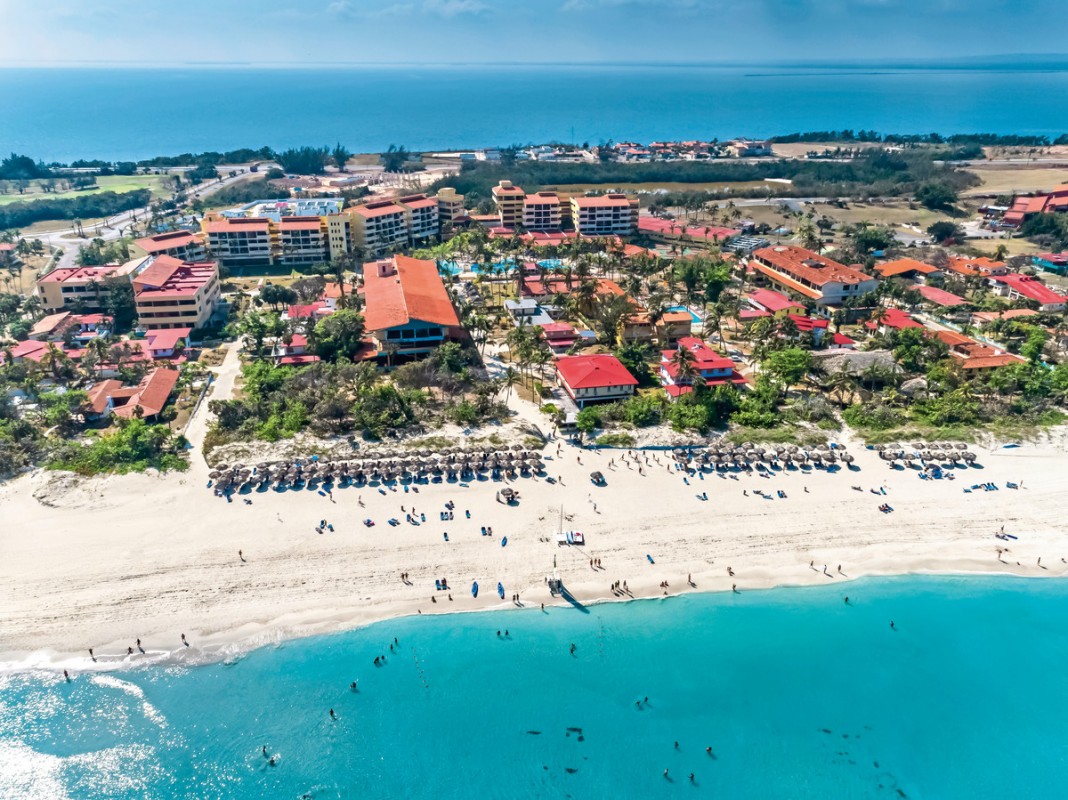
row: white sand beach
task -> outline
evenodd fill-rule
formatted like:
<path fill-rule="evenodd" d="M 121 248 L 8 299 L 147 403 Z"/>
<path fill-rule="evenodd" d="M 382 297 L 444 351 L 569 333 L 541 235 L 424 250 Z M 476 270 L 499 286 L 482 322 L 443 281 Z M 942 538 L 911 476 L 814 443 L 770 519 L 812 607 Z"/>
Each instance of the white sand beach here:
<path fill-rule="evenodd" d="M 914 470 L 893 471 L 860 444 L 849 444 L 860 471 L 790 471 L 771 479 L 755 476 L 689 478 L 666 468 L 670 455 L 649 451 L 645 476 L 619 462 L 621 452 L 546 448 L 548 471 L 563 484 L 523 478 L 510 483 L 522 497 L 512 508 L 494 501 L 499 482 L 424 485 L 409 493 L 350 487 L 333 491 L 333 501 L 312 490 L 252 493 L 252 505 L 213 497 L 201 457 L 185 475 L 135 475 L 88 479 L 37 471 L 0 487 L 0 663 L 84 666 L 91 646 L 101 668 L 130 660 L 220 658 L 233 651 L 286 638 L 344 629 L 399 615 L 510 608 L 514 592 L 529 609 L 554 601 L 544 583 L 555 562 L 566 586 L 581 603 L 617 599 L 610 586 L 626 580 L 631 598 L 680 593 L 836 582 L 850 595 L 849 578 L 902 573 L 999 573 L 1032 576 L 1068 575 L 1064 483 L 1068 455 L 1060 441 L 1011 449 L 976 449 L 982 469 L 960 469 L 956 481 L 923 481 Z M 561 507 L 575 518 L 564 527 L 585 532 L 585 547 L 562 547 L 552 542 Z M 401 506 L 427 516 L 419 527 L 405 523 Z M 964 493 L 964 487 L 990 480 L 1000 491 Z M 787 492 L 786 499 L 753 497 L 755 489 Z M 456 502 L 455 520 L 438 521 L 448 500 Z M 607 487 L 592 486 L 591 469 L 606 474 Z M 435 578 L 446 578 L 452 592 L 434 591 Z M 335 529 L 319 535 L 315 528 L 324 517 Z M 1017 540 L 995 538 L 1002 524 Z M 139 638 L 146 653 L 126 654 Z M 481 584 L 477 600 L 470 595 L 472 580 Z M 503 602 L 494 591 L 499 580 L 506 589 Z M 885 501 L 896 510 L 886 515 L 877 509 Z M 493 537 L 480 535 L 480 526 L 493 526 Z M 1005 488 L 1006 481 L 1023 482 L 1019 491 Z M 590 559 L 601 559 L 603 569 L 591 569 Z M 869 491 L 885 485 L 886 497 Z M 997 547 L 1009 547 L 1002 563 Z"/>

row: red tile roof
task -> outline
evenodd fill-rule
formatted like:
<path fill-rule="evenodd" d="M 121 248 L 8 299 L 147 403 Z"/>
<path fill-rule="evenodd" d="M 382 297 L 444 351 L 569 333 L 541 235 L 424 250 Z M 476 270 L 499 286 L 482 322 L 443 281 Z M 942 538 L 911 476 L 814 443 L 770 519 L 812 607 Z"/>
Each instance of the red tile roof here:
<path fill-rule="evenodd" d="M 150 352 L 173 350 L 181 339 L 187 342 L 193 328 L 187 327 L 180 328 L 156 329 L 146 330 L 144 339 L 148 346 Z"/>
<path fill-rule="evenodd" d="M 164 233 L 135 240 L 135 244 L 150 254 L 163 252 L 169 249 L 188 246 L 199 243 L 199 239 L 191 232 L 182 230 Z"/>
<path fill-rule="evenodd" d="M 635 386 L 638 382 L 614 355 L 599 355 L 561 357 L 556 360 L 556 368 L 562 379 L 572 390 L 619 386 Z"/>
<path fill-rule="evenodd" d="M 894 329 L 917 328 L 923 328 L 922 324 L 916 321 L 907 313 L 895 307 L 889 307 L 884 309 L 884 314 L 881 320 L 877 323 L 873 320 L 866 323 L 866 327 L 870 330 L 875 330 L 877 327 L 882 326 Z"/>
<path fill-rule="evenodd" d="M 236 232 L 248 231 L 254 233 L 268 233 L 270 228 L 270 220 L 266 218 L 222 218 L 205 223 L 204 228 L 207 233 Z"/>
<path fill-rule="evenodd" d="M 791 300 L 786 296 L 773 290 L 761 288 L 749 293 L 748 297 L 750 304 L 772 313 L 776 313 L 790 309 L 804 309 L 803 305 Z"/>
<path fill-rule="evenodd" d="M 937 305 L 945 307 L 953 307 L 969 303 L 965 298 L 956 295 L 936 287 L 925 285 L 915 287 L 919 294 L 926 300 Z"/>
<path fill-rule="evenodd" d="M 134 267 L 133 263 L 123 264 L 124 265 L 115 264 L 99 266 L 83 267 L 58 268 L 39 279 L 38 283 L 57 283 L 82 281 L 87 282 L 94 280 L 102 283 L 108 278 L 117 275 L 125 275 Z"/>
<path fill-rule="evenodd" d="M 139 274 L 132 279 L 137 300 L 172 299 L 191 298 L 217 275 L 217 265 L 213 262 L 201 262 L 195 263 L 183 262 L 166 255 L 152 256 L 152 262 Z"/>
<path fill-rule="evenodd" d="M 312 230 L 316 231 L 320 231 L 322 227 L 322 222 L 319 217 L 297 216 L 287 216 L 280 219 L 278 226 L 280 231 Z"/>
<path fill-rule="evenodd" d="M 358 206 L 351 210 L 355 213 L 366 218 L 374 218 L 396 214 L 404 214 L 404 208 L 396 204 L 392 201 L 380 201 Z"/>
<path fill-rule="evenodd" d="M 1037 277 L 1015 273 L 998 276 L 994 276 L 990 279 L 1000 284 L 1006 284 L 1023 296 L 1036 301 L 1042 305 L 1063 304 L 1068 302 L 1068 297 L 1054 291 L 1040 281 Z"/>
<path fill-rule="evenodd" d="M 114 405 L 113 412 L 119 416 L 130 418 L 134 416 L 135 409 L 140 408 L 144 417 L 153 417 L 163 410 L 179 378 L 179 371 L 165 368 L 157 368 L 144 377 L 137 387 L 123 387 L 118 380 L 107 380 L 96 383 L 88 392 L 88 398 L 94 413 L 103 413 L 110 398 Z"/>
<path fill-rule="evenodd" d="M 391 259 L 392 271 L 383 277 L 379 273 L 379 262 L 364 264 L 364 282 L 366 301 L 364 316 L 367 331 L 375 331 L 405 325 L 413 320 L 450 327 L 458 327 L 460 323 L 434 260 L 423 260 L 397 255 Z"/>

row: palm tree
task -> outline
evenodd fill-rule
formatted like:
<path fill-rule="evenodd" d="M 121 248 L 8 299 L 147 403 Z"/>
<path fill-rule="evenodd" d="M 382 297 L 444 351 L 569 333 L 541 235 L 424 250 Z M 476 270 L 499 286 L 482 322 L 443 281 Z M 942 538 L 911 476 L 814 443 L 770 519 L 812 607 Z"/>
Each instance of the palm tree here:
<path fill-rule="evenodd" d="M 503 384 L 507 391 L 506 398 L 506 404 L 511 395 L 512 388 L 520 382 L 520 377 L 516 370 L 510 364 L 506 369 L 503 378 L 502 377 Z"/>
<path fill-rule="evenodd" d="M 698 375 L 695 365 L 696 360 L 692 351 L 685 347 L 680 346 L 672 356 L 670 363 L 676 368 L 676 377 L 675 382 L 679 385 L 692 385 L 695 379 Z"/>

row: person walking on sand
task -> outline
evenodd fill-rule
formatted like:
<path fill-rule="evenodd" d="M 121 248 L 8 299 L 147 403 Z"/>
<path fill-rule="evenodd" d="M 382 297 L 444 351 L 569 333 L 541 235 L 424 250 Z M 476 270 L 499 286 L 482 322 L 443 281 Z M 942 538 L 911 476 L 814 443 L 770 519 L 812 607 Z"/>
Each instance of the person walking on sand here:
<path fill-rule="evenodd" d="M 241 562 L 245 562 L 245 559 L 243 555 L 243 550 L 239 549 L 238 554 L 239 552 L 239 558 Z"/>

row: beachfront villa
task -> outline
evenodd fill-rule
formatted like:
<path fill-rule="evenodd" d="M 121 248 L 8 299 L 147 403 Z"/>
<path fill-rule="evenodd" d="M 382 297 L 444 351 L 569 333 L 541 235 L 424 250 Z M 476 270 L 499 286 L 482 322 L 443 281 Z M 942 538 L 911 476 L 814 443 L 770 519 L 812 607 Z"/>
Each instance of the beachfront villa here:
<path fill-rule="evenodd" d="M 365 357 L 390 360 L 424 355 L 445 341 L 462 339 L 465 334 L 438 270 L 436 262 L 397 255 L 389 259 L 364 264 L 364 288 L 366 304 L 364 311 L 365 326 L 373 346 Z"/>
<path fill-rule="evenodd" d="M 700 339 L 693 337 L 683 337 L 678 342 L 676 348 L 662 351 L 659 369 L 661 383 L 668 397 L 673 401 L 693 390 L 694 377 L 681 372 L 675 357 L 679 350 L 687 350 L 693 354 L 693 362 L 694 374 L 700 377 L 706 386 L 732 385 L 743 386 L 747 384 L 747 379 L 736 370 L 734 362 L 729 358 L 719 354 Z"/>
<path fill-rule="evenodd" d="M 750 258 L 749 265 L 758 274 L 787 292 L 811 299 L 819 306 L 837 306 L 852 298 L 858 298 L 869 292 L 874 291 L 878 283 L 875 278 L 854 267 L 845 265 L 801 247 L 785 245 L 776 245 L 755 250 Z"/>
<path fill-rule="evenodd" d="M 580 409 L 591 403 L 611 402 L 625 399 L 633 395 L 638 382 L 614 355 L 597 355 L 567 356 L 559 358 L 555 361 L 555 367 L 560 385 Z"/>
<path fill-rule="evenodd" d="M 88 390 L 89 411 L 87 415 L 90 419 L 99 420 L 111 414 L 126 418 L 140 417 L 146 420 L 155 420 L 166 405 L 177 383 L 180 374 L 177 370 L 161 367 L 152 370 L 140 382 L 137 386 L 125 386 L 118 380 L 110 379 L 97 382 Z"/>

